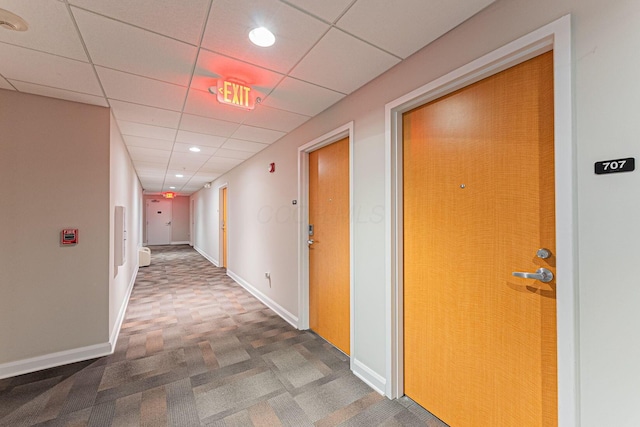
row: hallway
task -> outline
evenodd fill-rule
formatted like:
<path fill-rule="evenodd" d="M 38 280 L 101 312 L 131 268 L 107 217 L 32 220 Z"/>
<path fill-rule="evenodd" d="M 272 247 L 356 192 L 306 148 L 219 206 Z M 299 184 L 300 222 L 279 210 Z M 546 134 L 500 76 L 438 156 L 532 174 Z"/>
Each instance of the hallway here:
<path fill-rule="evenodd" d="M 296 330 L 229 278 L 224 269 L 217 268 L 187 245 L 153 247 L 151 266 L 140 268 L 114 354 L 106 357 L 45 370 L 0 381 L 0 426 L 155 426 L 279 426 L 348 426 L 377 425 L 394 426 L 445 425 L 406 398 L 391 401 L 375 392 L 351 373 L 347 357 L 313 333 Z"/>

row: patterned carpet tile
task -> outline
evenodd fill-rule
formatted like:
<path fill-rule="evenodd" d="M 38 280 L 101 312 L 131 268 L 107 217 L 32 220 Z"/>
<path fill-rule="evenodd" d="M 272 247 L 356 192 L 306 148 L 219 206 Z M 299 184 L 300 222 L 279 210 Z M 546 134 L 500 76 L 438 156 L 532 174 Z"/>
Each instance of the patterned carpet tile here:
<path fill-rule="evenodd" d="M 296 426 L 444 426 L 440 421 L 406 398 L 391 401 L 375 392 L 349 371 L 349 358 L 312 332 L 296 330 L 227 276 L 225 270 L 214 266 L 188 246 L 152 247 L 152 264 L 139 271 L 114 353 L 106 357 L 58 367 L 0 381 L 0 426 L 149 426 L 254 426 L 259 427 Z"/>

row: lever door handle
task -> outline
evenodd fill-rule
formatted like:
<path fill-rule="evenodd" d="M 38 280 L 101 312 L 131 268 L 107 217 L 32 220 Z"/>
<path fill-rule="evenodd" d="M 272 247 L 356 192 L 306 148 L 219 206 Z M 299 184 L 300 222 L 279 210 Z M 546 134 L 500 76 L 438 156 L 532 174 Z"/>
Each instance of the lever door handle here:
<path fill-rule="evenodd" d="M 310 245 L 314 243 L 314 240 L 312 239 L 310 239 L 306 242 Z"/>
<path fill-rule="evenodd" d="M 512 274 L 513 276 L 528 279 L 538 280 L 544 283 L 547 283 L 553 280 L 554 276 L 552 272 L 545 268 L 539 268 L 535 273 L 521 272 L 513 272 Z"/>

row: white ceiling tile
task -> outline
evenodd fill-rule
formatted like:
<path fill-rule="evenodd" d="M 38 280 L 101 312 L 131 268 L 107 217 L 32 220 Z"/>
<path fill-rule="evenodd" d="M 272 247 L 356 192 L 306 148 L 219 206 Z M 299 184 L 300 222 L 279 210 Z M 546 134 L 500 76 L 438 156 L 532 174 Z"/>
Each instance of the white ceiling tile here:
<path fill-rule="evenodd" d="M 117 122 L 123 136 L 126 135 L 143 137 L 170 141 L 174 141 L 176 133 L 175 129 L 160 127 L 120 120 Z"/>
<path fill-rule="evenodd" d="M 303 80 L 344 93 L 351 93 L 366 83 L 398 63 L 399 59 L 345 33 L 334 28 L 327 33 L 322 39 L 303 59 L 294 69 L 290 75 Z"/>
<path fill-rule="evenodd" d="M 16 81 L 11 81 L 12 84 L 21 92 L 29 93 L 39 95 L 60 99 L 105 107 L 108 107 L 108 103 L 104 97 L 92 95 L 44 86 L 31 83 Z"/>
<path fill-rule="evenodd" d="M 475 14 L 493 2 L 493 0 L 455 0 L 441 1 L 405 0 L 393 6 L 386 0 L 360 0 L 353 5 L 337 23 L 338 27 L 402 58 L 406 58 Z"/>
<path fill-rule="evenodd" d="M 108 98 L 171 110 L 181 111 L 186 96 L 187 88 L 182 86 L 175 85 L 118 71 L 96 66 L 96 70 L 99 76 Z"/>
<path fill-rule="evenodd" d="M 225 141 L 227 137 L 214 136 L 210 135 L 182 130 L 179 130 L 175 141 L 181 142 L 187 144 L 202 146 L 213 147 L 220 147 Z"/>
<path fill-rule="evenodd" d="M 136 136 L 128 135 L 123 135 L 123 138 L 127 146 L 140 147 L 157 149 L 162 150 L 171 151 L 173 147 L 173 141 L 169 140 L 156 139 Z"/>
<path fill-rule="evenodd" d="M 232 150 L 228 149 L 221 148 L 216 151 L 215 157 L 223 157 L 227 158 L 240 159 L 244 160 L 247 159 L 253 155 L 253 153 L 245 151 Z"/>
<path fill-rule="evenodd" d="M 129 146 L 128 150 L 132 159 L 135 161 L 139 160 L 142 161 L 150 161 L 152 160 L 158 162 L 164 161 L 168 161 L 170 157 L 171 152 L 163 150 L 159 150 L 141 147 L 133 147 Z"/>
<path fill-rule="evenodd" d="M 239 127 L 239 123 L 234 123 L 187 114 L 183 114 L 182 120 L 180 125 L 180 129 L 199 133 L 203 133 L 216 136 L 223 136 L 227 137 L 232 135 L 235 130 Z"/>
<path fill-rule="evenodd" d="M 247 117 L 243 124 L 248 125 L 271 129 L 284 132 L 289 132 L 296 128 L 308 120 L 311 117 L 295 113 L 268 107 L 262 103 L 249 115 Z"/>
<path fill-rule="evenodd" d="M 177 128 L 179 123 L 181 114 L 179 112 L 167 110 L 115 100 L 110 100 L 110 104 L 115 117 L 119 120 L 123 120 L 128 121 L 164 127 L 172 127 Z"/>
<path fill-rule="evenodd" d="M 288 2 L 320 18 L 332 23 L 342 14 L 353 1 L 354 0 L 324 0 L 320 1 L 316 0 L 288 0 Z"/>
<path fill-rule="evenodd" d="M 78 60 L 89 62 L 70 15 L 64 2 L 40 0 L 33 1 L 15 0 L 3 0 L 0 6 L 23 18 L 29 26 L 28 31 L 23 32 L 9 31 L 0 31 L 0 41 Z"/>
<path fill-rule="evenodd" d="M 268 144 L 254 142 L 234 139 L 230 139 L 225 142 L 221 148 L 256 153 L 260 151 L 269 146 Z"/>
<path fill-rule="evenodd" d="M 213 3 L 202 44 L 206 49 L 220 53 L 282 73 L 288 72 L 316 42 L 329 27 L 327 24 L 277 0 L 220 0 Z M 276 40 L 272 47 L 264 48 L 253 45 L 248 38 L 248 32 L 252 29 L 264 25 L 274 33 Z"/>
<path fill-rule="evenodd" d="M 232 106 L 222 104 L 217 101 L 216 96 L 208 92 L 202 91 L 197 89 L 191 88 L 188 95 L 184 111 L 187 113 L 236 123 L 242 123 L 252 112 L 248 110 Z"/>
<path fill-rule="evenodd" d="M 0 75 L 10 80 L 17 80 L 51 87 L 100 96 L 102 91 L 90 64 L 45 53 L 0 42 L 0 57 L 6 59 L 0 62 Z"/>
<path fill-rule="evenodd" d="M 166 178 L 167 182 L 174 182 L 178 184 L 184 185 L 191 177 L 196 172 L 196 168 L 190 169 L 176 169 L 168 168 Z M 180 177 L 175 175 L 183 175 Z"/>
<path fill-rule="evenodd" d="M 69 0 L 70 3 L 119 20 L 128 23 L 193 44 L 197 44 L 206 18 L 206 13 L 210 0 L 192 0 L 186 1 L 164 0 L 111 0 L 107 1 L 101 0 Z"/>
<path fill-rule="evenodd" d="M 195 154 L 207 155 L 207 161 L 210 156 L 214 154 L 218 147 L 214 147 L 196 144 L 175 143 L 173 147 L 173 154 L 180 153 L 187 153 L 191 154 L 190 148 L 195 147 L 199 148 L 201 150 Z"/>
<path fill-rule="evenodd" d="M 268 129 L 244 125 L 242 125 L 233 133 L 232 138 L 243 140 L 263 143 L 270 144 L 276 141 L 286 134 L 283 132 Z"/>
<path fill-rule="evenodd" d="M 176 152 L 174 151 L 171 156 L 170 163 L 170 169 L 172 164 L 184 163 L 186 167 L 186 165 L 201 165 L 208 161 L 211 156 L 210 154 L 186 152 Z M 183 167 L 181 164 L 179 168 Z"/>
<path fill-rule="evenodd" d="M 92 60 L 94 64 L 160 80 L 171 83 L 185 86 L 189 83 L 197 52 L 197 47 L 162 36 L 73 7 L 73 12 Z"/>
<path fill-rule="evenodd" d="M 202 167 L 198 172 L 217 172 L 221 173 L 229 170 L 239 164 L 242 163 L 243 159 L 236 159 L 232 158 L 220 157 L 212 156 Z"/>
<path fill-rule="evenodd" d="M 0 89 L 12 90 L 16 90 L 14 88 L 7 80 L 0 76 Z"/>
<path fill-rule="evenodd" d="M 204 182 L 211 181 L 215 179 L 220 176 L 218 173 L 210 172 L 197 172 L 192 178 L 192 180 L 198 179 L 199 180 L 204 180 Z"/>
<path fill-rule="evenodd" d="M 256 96 L 263 97 L 267 94 L 284 78 L 283 74 L 278 73 L 232 58 L 214 53 L 201 48 L 198 58 L 198 60 L 191 86 L 203 91 L 208 91 L 209 87 L 216 85 L 218 79 L 229 80 L 239 82 L 251 87 L 257 94 Z"/>
<path fill-rule="evenodd" d="M 318 114 L 344 97 L 346 95 L 292 78 L 287 77 L 262 103 L 267 106 L 311 116 Z"/>

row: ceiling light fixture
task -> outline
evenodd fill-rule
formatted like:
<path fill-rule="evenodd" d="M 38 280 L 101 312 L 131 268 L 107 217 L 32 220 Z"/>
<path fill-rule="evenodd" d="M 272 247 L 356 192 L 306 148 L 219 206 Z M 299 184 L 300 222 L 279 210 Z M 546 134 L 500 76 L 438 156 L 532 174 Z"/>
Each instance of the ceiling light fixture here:
<path fill-rule="evenodd" d="M 249 38 L 251 42 L 258 46 L 263 47 L 268 47 L 272 46 L 275 42 L 275 37 L 273 33 L 264 27 L 259 27 L 254 29 L 249 32 Z"/>
<path fill-rule="evenodd" d="M 176 189 L 176 187 L 175 186 L 171 186 L 168 188 L 172 189 Z"/>
<path fill-rule="evenodd" d="M 185 176 L 181 174 L 176 174 L 175 177 L 179 178 L 183 178 Z"/>
<path fill-rule="evenodd" d="M 8 30 L 17 31 L 25 31 L 28 29 L 28 25 L 26 21 L 22 18 L 4 9 L 0 9 L 0 27 Z"/>
<path fill-rule="evenodd" d="M 201 151 L 201 149 L 197 147 L 191 147 L 190 146 L 189 151 L 193 152 L 197 152 L 196 153 Z"/>

